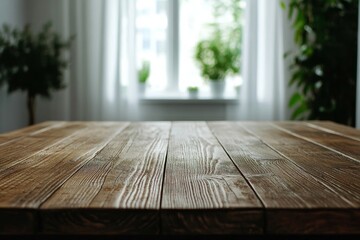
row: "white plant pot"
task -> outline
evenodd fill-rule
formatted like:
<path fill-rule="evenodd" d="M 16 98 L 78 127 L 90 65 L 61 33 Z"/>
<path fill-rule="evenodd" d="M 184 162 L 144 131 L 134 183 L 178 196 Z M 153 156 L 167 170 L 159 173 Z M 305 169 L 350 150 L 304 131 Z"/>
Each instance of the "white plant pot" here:
<path fill-rule="evenodd" d="M 144 96 L 145 94 L 147 85 L 143 83 L 139 83 L 138 86 L 138 95 L 140 96 Z"/>
<path fill-rule="evenodd" d="M 198 91 L 188 91 L 189 98 L 198 98 Z"/>
<path fill-rule="evenodd" d="M 240 97 L 241 91 L 241 87 L 239 86 L 237 86 L 233 89 L 235 89 L 236 96 L 239 97 Z"/>
<path fill-rule="evenodd" d="M 225 81 L 223 80 L 210 80 L 209 83 L 211 93 L 213 97 L 218 98 L 222 98 L 224 95 L 225 85 Z"/>

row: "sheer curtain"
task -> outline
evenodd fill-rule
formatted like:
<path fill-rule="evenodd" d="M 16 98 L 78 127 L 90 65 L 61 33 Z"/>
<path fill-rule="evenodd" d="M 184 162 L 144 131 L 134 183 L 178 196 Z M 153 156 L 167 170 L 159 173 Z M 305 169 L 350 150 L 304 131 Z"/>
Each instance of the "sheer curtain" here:
<path fill-rule="evenodd" d="M 79 0 L 73 1 L 69 1 L 70 27 L 70 32 L 76 34 L 76 46 L 74 46 L 74 63 L 72 75 L 70 76 L 71 108 L 71 119 L 100 120 L 116 120 L 129 119 L 134 118 L 128 114 L 134 112 L 136 101 L 134 97 L 136 88 L 131 80 L 135 77 L 134 52 L 134 12 L 133 10 L 135 1 L 129 0 Z M 128 89 L 125 93 L 130 95 L 121 94 L 121 82 L 123 78 L 128 78 Z"/>
<path fill-rule="evenodd" d="M 76 35 L 76 39 L 72 48 L 70 69 L 67 75 L 69 84 L 65 91 L 56 94 L 51 102 L 45 101 L 41 103 L 37 113 L 38 121 L 56 119 L 75 120 L 140 120 L 137 92 L 135 48 L 135 0 L 30 0 L 29 4 L 40 7 L 34 14 L 40 17 L 39 22 L 43 23 L 49 19 L 42 13 L 52 9 L 55 24 L 60 32 L 65 36 Z M 292 35 L 285 12 L 280 8 L 280 0 L 246 0 L 246 15 L 243 52 L 243 76 L 244 82 L 240 102 L 240 108 L 235 109 L 238 120 L 279 120 L 288 118 L 287 107 L 288 90 L 286 81 L 289 77 L 288 65 L 283 57 L 284 52 L 291 48 Z M 122 86 L 122 82 L 126 82 L 127 86 Z"/>
<path fill-rule="evenodd" d="M 243 65 L 242 69 L 244 82 L 241 90 L 240 109 L 240 119 L 247 120 L 283 120 L 288 118 L 288 112 L 287 105 L 289 92 L 287 82 L 289 75 L 288 67 L 289 63 L 283 57 L 285 52 L 295 47 L 292 41 L 292 33 L 285 11 L 281 9 L 280 4 L 281 0 L 246 0 L 245 24 L 244 26 Z"/>
<path fill-rule="evenodd" d="M 130 120 L 135 119 L 137 114 L 136 81 L 132 80 L 136 77 L 135 64 L 135 53 L 134 40 L 135 36 L 134 19 L 134 7 L 135 1 L 131 0 L 52 0 L 47 2 L 48 8 L 61 13 L 50 16 L 61 33 L 65 36 L 76 35 L 70 54 L 71 63 L 66 77 L 68 81 L 67 87 L 63 92 L 55 94 L 52 102 L 41 101 L 38 111 L 38 121 L 47 120 L 51 117 L 55 119 L 78 120 Z M 128 82 L 125 92 L 121 82 Z M 39 19 L 40 23 L 49 19 Z M 42 4 L 38 0 L 37 4 Z"/>

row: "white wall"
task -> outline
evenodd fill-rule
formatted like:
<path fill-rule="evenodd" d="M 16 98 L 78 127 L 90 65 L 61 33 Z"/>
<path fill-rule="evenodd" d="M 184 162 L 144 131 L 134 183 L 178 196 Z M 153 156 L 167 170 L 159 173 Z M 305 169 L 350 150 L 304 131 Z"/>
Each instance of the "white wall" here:
<path fill-rule="evenodd" d="M 0 90 L 0 133 L 3 132 L 19 128 L 27 125 L 26 98 L 24 93 L 18 92 L 14 93 L 10 95 L 7 94 L 6 87 L 2 87 Z M 24 25 L 25 19 L 24 15 L 25 9 L 25 0 L 0 0 L 0 22 L 1 28 L 4 23 L 8 23 L 9 25 L 14 26 L 20 27 Z"/>

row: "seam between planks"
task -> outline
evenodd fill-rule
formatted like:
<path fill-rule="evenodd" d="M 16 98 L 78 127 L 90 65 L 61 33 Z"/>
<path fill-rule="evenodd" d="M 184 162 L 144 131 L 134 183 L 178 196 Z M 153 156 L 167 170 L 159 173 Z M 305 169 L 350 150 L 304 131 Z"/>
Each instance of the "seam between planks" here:
<path fill-rule="evenodd" d="M 38 211 L 47 211 L 42 209 L 41 210 L 41 206 L 47 201 L 47 199 L 51 198 L 52 195 L 56 193 L 58 189 L 60 189 L 62 185 L 80 170 L 85 164 L 89 162 L 103 149 L 108 145 L 111 140 L 112 140 L 120 133 L 130 125 L 128 122 L 127 122 L 125 126 L 118 130 L 108 138 L 108 140 L 103 144 L 86 160 L 83 163 L 80 167 L 66 178 L 64 179 L 63 183 L 52 192 L 49 196 L 45 198 L 42 202 L 36 209 Z M 84 155 L 80 156 L 81 157 L 87 154 L 86 152 Z M 41 220 L 41 225 L 42 223 L 42 218 Z M 41 230 L 43 230 L 42 228 Z"/>
<path fill-rule="evenodd" d="M 229 158 L 233 164 L 240 174 L 244 179 L 248 185 L 254 193 L 257 198 L 262 206 L 262 209 L 261 209 L 263 217 L 263 224 L 262 228 L 263 232 L 262 236 L 263 235 L 267 234 L 267 215 L 265 205 L 256 191 L 252 185 L 245 176 L 235 163 L 231 156 L 229 154 L 224 147 L 222 143 L 221 143 L 216 135 L 213 131 L 211 127 L 209 125 L 207 120 L 206 123 L 206 124 L 213 136 L 219 144 L 223 150 Z"/>
<path fill-rule="evenodd" d="M 358 138 L 347 135 L 333 130 L 328 128 L 312 124 L 313 123 L 306 123 L 306 126 L 325 132 L 336 135 L 353 140 L 358 141 L 360 142 L 360 139 Z"/>
<path fill-rule="evenodd" d="M 288 157 L 278 150 L 271 145 L 264 141 L 257 135 L 250 130 L 245 127 L 241 126 L 239 127 L 241 127 L 246 131 L 251 134 L 257 138 L 263 143 L 281 156 L 290 161 L 291 164 L 308 174 L 317 182 L 318 182 L 333 193 L 337 196 L 338 196 L 343 200 L 352 206 L 354 206 L 349 200 L 340 195 L 330 186 L 323 181 L 324 180 L 319 179 L 310 172 L 309 173 L 306 169 L 299 165 L 289 157 Z M 343 189 L 344 188 L 339 187 L 339 188 Z"/>
<path fill-rule="evenodd" d="M 347 155 L 341 152 L 326 146 L 317 142 L 306 137 L 304 137 L 300 135 L 288 130 L 276 125 L 272 123 L 269 124 L 276 128 L 280 130 L 296 137 L 309 142 L 313 144 L 317 145 L 331 151 L 341 155 L 354 161 L 360 163 L 360 160 L 357 159 Z"/>
<path fill-rule="evenodd" d="M 168 160 L 168 156 L 170 141 L 171 134 L 173 126 L 173 121 L 171 121 L 168 135 L 168 140 L 166 152 L 164 166 L 162 178 L 162 182 L 160 194 L 160 198 L 159 215 L 159 235 L 163 235 L 163 230 L 162 225 L 163 227 L 162 220 L 162 214 L 163 216 L 162 208 L 163 194 L 165 181 L 166 169 L 167 164 Z"/>

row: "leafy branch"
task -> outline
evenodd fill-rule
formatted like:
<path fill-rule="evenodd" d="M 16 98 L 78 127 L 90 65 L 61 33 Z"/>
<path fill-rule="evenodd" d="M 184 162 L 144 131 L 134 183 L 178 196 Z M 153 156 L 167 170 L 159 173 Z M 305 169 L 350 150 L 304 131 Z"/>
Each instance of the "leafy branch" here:
<path fill-rule="evenodd" d="M 324 0 L 320 1 L 304 0 L 291 0 L 288 5 L 282 2 L 282 7 L 288 11 L 288 17 L 292 22 L 292 26 L 294 30 L 294 39 L 299 48 L 290 67 L 293 73 L 288 85 L 296 87 L 296 91 L 290 100 L 289 107 L 293 108 L 292 119 L 307 119 L 330 120 L 349 125 L 354 125 L 355 118 L 356 81 L 358 13 L 358 0 Z"/>
<path fill-rule="evenodd" d="M 29 113 L 29 124 L 34 124 L 35 99 L 37 95 L 50 99 L 52 90 L 58 90 L 65 87 L 63 75 L 64 71 L 68 64 L 67 60 L 62 53 L 69 48 L 72 41 L 73 37 L 65 42 L 57 33 L 53 31 L 51 23 L 46 23 L 38 34 L 34 34 L 29 24 L 20 30 L 5 24 L 0 31 L 0 87 L 6 83 L 8 94 L 18 90 L 27 92 L 27 105 Z"/>

